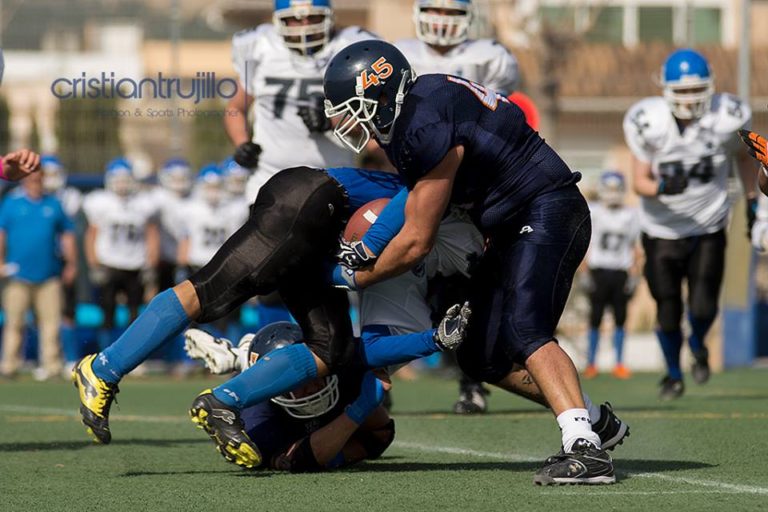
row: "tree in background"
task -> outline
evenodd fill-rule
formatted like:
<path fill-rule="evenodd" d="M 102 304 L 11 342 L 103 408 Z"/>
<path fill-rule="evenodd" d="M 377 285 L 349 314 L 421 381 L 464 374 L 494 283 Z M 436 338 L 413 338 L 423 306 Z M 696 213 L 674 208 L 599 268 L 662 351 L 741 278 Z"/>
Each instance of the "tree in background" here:
<path fill-rule="evenodd" d="M 122 111 L 118 108 L 118 99 L 102 98 L 97 99 L 79 98 L 75 99 L 60 100 L 56 120 L 56 132 L 60 157 L 66 167 L 75 173 L 101 173 L 108 161 L 123 153 L 119 137 Z"/>
<path fill-rule="evenodd" d="M 225 110 L 225 105 L 221 102 L 212 100 L 200 104 L 197 108 L 201 114 L 193 117 L 189 159 L 192 165 L 198 168 L 207 162 L 220 161 L 233 154 L 234 148 L 223 127 L 223 121 L 221 115 Z"/>

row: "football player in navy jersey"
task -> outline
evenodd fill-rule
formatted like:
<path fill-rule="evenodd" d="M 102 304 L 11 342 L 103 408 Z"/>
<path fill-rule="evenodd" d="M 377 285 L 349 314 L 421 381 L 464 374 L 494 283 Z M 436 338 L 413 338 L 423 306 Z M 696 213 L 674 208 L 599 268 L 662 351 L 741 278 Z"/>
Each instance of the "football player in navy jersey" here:
<path fill-rule="evenodd" d="M 329 286 L 325 278 L 325 269 L 344 224 L 355 210 L 374 199 L 394 196 L 403 188 L 400 179 L 394 174 L 346 168 L 321 170 L 297 166 L 278 173 L 261 188 L 244 225 L 229 238 L 208 263 L 187 280 L 157 295 L 114 344 L 100 353 L 87 356 L 73 370 L 73 379 L 79 392 L 81 418 L 96 442 L 110 443 L 109 412 L 121 379 L 157 349 L 180 333 L 192 322 L 207 323 L 222 317 L 253 296 L 278 291 L 304 333 L 304 342 L 276 351 L 233 379 L 212 390 L 206 390 L 197 397 L 190 412 L 194 421 L 209 433 L 226 459 L 244 467 L 255 467 L 261 463 L 261 455 L 243 430 L 239 410 L 297 387 L 310 380 L 332 374 L 355 362 L 374 369 L 384 364 L 355 354 L 347 293 Z M 448 312 L 438 328 L 407 336 L 419 336 L 423 347 L 455 348 L 464 338 L 469 309 L 457 305 Z M 401 344 L 382 344 L 388 364 L 412 360 L 411 354 L 394 353 Z"/>
<path fill-rule="evenodd" d="M 470 302 L 476 315 L 469 327 L 467 343 L 459 350 L 460 366 L 472 377 L 504 387 L 506 379 L 514 378 L 513 365 L 524 366 L 538 385 L 557 418 L 562 434 L 563 451 L 547 461 L 534 477 L 535 484 L 582 483 L 615 483 L 613 464 L 590 425 L 575 366 L 553 336 L 569 293 L 575 273 L 588 248 L 591 231 L 589 207 L 576 186 L 580 179 L 525 121 L 523 112 L 504 97 L 464 78 L 435 74 L 417 78 L 406 58 L 393 45 L 378 41 L 364 41 L 350 45 L 331 59 L 324 78 L 326 114 L 333 122 L 335 135 L 350 148 L 359 153 L 373 136 L 383 148 L 410 190 L 405 207 L 405 225 L 386 247 L 370 266 L 344 276 L 351 286 L 363 287 L 406 271 L 430 252 L 441 219 L 449 204 L 464 205 L 489 244 L 473 276 Z"/>

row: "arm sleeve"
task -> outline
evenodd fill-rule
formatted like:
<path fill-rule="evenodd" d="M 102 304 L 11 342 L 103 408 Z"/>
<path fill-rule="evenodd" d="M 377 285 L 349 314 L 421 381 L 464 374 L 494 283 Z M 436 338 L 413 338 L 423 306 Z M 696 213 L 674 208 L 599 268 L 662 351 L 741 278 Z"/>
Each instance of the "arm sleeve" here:
<path fill-rule="evenodd" d="M 363 237 L 362 240 L 366 247 L 377 256 L 380 255 L 389 242 L 395 237 L 402 227 L 404 223 L 404 209 L 408 194 L 407 188 L 403 188 L 398 194 L 394 196 L 380 214 L 375 222 Z"/>

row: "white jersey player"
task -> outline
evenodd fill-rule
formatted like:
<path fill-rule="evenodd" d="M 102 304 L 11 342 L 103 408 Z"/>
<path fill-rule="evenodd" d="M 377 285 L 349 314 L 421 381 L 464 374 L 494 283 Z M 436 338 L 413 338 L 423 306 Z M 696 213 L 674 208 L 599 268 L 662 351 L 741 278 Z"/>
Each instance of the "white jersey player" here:
<path fill-rule="evenodd" d="M 730 209 L 727 182 L 734 156 L 739 160 L 738 170 L 750 205 L 756 195 L 756 176 L 747 154 L 739 149 L 737 130 L 749 126 L 751 115 L 750 107 L 736 96 L 714 93 L 714 83 L 707 59 L 689 48 L 672 52 L 662 67 L 663 97 L 648 98 L 631 107 L 624 119 L 625 139 L 633 154 L 634 189 L 641 197 L 641 224 L 646 255 L 646 276 L 652 294 L 657 303 L 658 333 L 668 367 L 668 374 L 662 382 L 661 398 L 672 399 L 681 396 L 684 391 L 679 355 L 682 344 L 682 281 L 687 279 L 689 319 L 692 333 L 688 342 L 694 355 L 693 378 L 699 384 L 709 379 L 708 353 L 703 341 L 717 314 L 719 293 L 724 269 L 725 231 Z"/>
<path fill-rule="evenodd" d="M 243 224 L 247 216 L 247 210 L 228 201 L 224 189 L 223 178 L 218 168 L 214 165 L 203 167 L 197 180 L 196 190 L 192 198 L 185 202 L 180 211 L 183 222 L 184 235 L 179 250 L 179 263 L 196 269 L 205 265 L 214 255 L 229 237 Z"/>
<path fill-rule="evenodd" d="M 761 195 L 759 199 L 759 205 L 756 214 L 756 220 L 752 228 L 751 233 L 752 244 L 759 252 L 768 252 L 768 196 Z"/>
<path fill-rule="evenodd" d="M 353 155 L 340 146 L 328 132 L 330 125 L 323 112 L 322 78 L 328 61 L 336 52 L 354 42 L 376 38 L 372 34 L 356 26 L 335 31 L 330 0 L 275 0 L 274 22 L 235 34 L 232 45 L 233 63 L 240 80 L 240 88 L 229 104 L 226 126 L 229 135 L 236 147 L 235 160 L 242 166 L 256 171 L 249 180 L 246 195 L 249 202 L 253 201 L 261 185 L 279 170 L 299 165 L 321 168 L 347 166 L 353 164 Z M 252 105 L 254 118 L 251 137 L 246 119 Z"/>
<path fill-rule="evenodd" d="M 148 264 L 146 234 L 147 227 L 157 214 L 157 207 L 150 194 L 134 193 L 136 185 L 131 175 L 129 164 L 121 158 L 109 164 L 106 174 L 106 189 L 92 192 L 86 196 L 83 207 L 92 233 L 94 254 L 98 264 L 121 270 L 140 270 Z"/>
<path fill-rule="evenodd" d="M 589 252 L 587 258 L 587 266 L 591 269 L 604 269 L 629 272 L 635 263 L 635 250 L 640 234 L 639 218 L 637 209 L 624 205 L 625 187 L 624 177 L 616 172 L 606 172 L 601 177 L 599 191 L 599 202 L 590 203 L 592 223 L 592 237 Z"/>
<path fill-rule="evenodd" d="M 191 189 L 191 171 L 189 162 L 180 158 L 173 158 L 165 162 L 158 173 L 160 186 L 153 190 L 154 200 L 158 208 L 158 221 L 160 233 L 160 264 L 158 280 L 158 288 L 163 289 L 171 287 L 175 284 L 174 277 L 178 251 L 178 245 L 183 233 L 183 219 L 180 209 L 187 199 Z"/>
<path fill-rule="evenodd" d="M 472 20 L 472 6 L 470 0 L 416 0 L 414 7 L 414 21 L 418 38 L 402 40 L 394 43 L 406 57 L 418 75 L 437 73 L 456 75 L 481 84 L 506 96 L 515 91 L 519 84 L 519 71 L 517 59 L 504 47 L 492 39 L 481 39 L 473 40 L 468 38 L 468 30 Z"/>
<path fill-rule="evenodd" d="M 591 310 L 588 336 L 589 340 L 587 367 L 584 373 L 585 378 L 595 377 L 598 372 L 595 364 L 600 333 L 600 327 L 606 308 L 611 308 L 614 320 L 614 331 L 613 342 L 616 354 L 616 363 L 612 373 L 616 378 L 627 379 L 630 375 L 630 371 L 623 363 L 624 325 L 626 320 L 627 302 L 634 291 L 636 280 L 633 270 L 638 242 L 640 233 L 637 210 L 625 205 L 626 186 L 623 174 L 609 171 L 602 174 L 598 190 L 599 201 L 590 205 L 592 224 L 592 237 L 587 259 L 588 288 Z"/>

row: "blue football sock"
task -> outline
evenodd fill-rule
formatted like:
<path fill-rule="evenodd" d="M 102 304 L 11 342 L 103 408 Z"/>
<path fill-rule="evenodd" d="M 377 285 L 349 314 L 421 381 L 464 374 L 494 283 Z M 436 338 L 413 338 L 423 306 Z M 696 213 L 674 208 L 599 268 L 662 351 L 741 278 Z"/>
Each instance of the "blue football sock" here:
<path fill-rule="evenodd" d="M 599 340 L 599 329 L 590 328 L 588 334 L 588 365 L 591 366 L 595 364 L 597 351 Z"/>
<path fill-rule="evenodd" d="M 216 398 L 229 406 L 240 409 L 254 405 L 294 389 L 317 376 L 318 369 L 312 353 L 305 344 L 296 344 L 280 349 L 272 351 L 257 360 L 255 364 L 235 377 L 214 389 L 213 393 Z"/>
<path fill-rule="evenodd" d="M 79 360 L 82 356 L 80 342 L 79 337 L 78 339 L 76 329 L 71 325 L 63 324 L 60 328 L 60 336 L 62 348 L 65 360 L 68 364 Z"/>
<path fill-rule="evenodd" d="M 377 368 L 409 362 L 413 360 L 432 355 L 440 350 L 433 338 L 433 330 L 403 335 L 391 335 L 389 327 L 378 325 L 368 325 L 363 328 L 362 335 L 362 342 L 358 346 L 358 351 L 361 362 L 368 368 Z"/>
<path fill-rule="evenodd" d="M 689 321 L 691 326 L 692 332 L 689 338 L 689 347 L 694 354 L 704 349 L 704 341 L 709 330 L 714 322 L 714 318 L 707 319 L 695 318 L 689 314 Z"/>
<path fill-rule="evenodd" d="M 680 366 L 680 353 L 683 341 L 682 334 L 680 330 L 666 332 L 657 329 L 656 333 L 660 343 L 668 369 L 668 374 L 671 379 L 682 379 L 682 372 Z"/>
<path fill-rule="evenodd" d="M 170 289 L 156 295 L 139 316 L 113 344 L 99 354 L 93 364 L 93 370 L 97 377 L 110 382 L 115 383 L 145 360 L 153 351 L 178 335 L 187 327 L 190 321 L 174 291 Z"/>
<path fill-rule="evenodd" d="M 625 331 L 623 327 L 615 329 L 613 341 L 614 341 L 614 346 L 616 357 L 616 364 L 623 364 L 623 352 L 625 337 Z"/>

